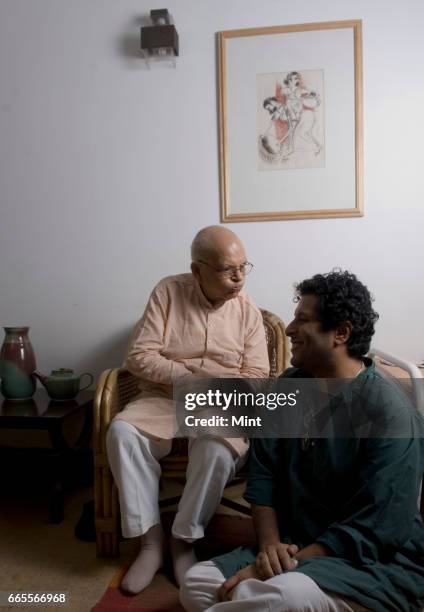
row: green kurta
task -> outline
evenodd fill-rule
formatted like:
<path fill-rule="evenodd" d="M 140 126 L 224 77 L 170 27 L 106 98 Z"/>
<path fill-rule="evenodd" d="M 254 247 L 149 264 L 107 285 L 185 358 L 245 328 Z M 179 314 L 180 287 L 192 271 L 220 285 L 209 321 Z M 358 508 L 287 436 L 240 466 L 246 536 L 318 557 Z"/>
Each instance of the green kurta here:
<path fill-rule="evenodd" d="M 252 441 L 249 478 L 245 498 L 251 503 L 275 508 L 278 515 L 281 541 L 295 543 L 301 548 L 317 541 L 332 550 L 332 556 L 316 556 L 300 563 L 296 570 L 310 576 L 321 588 L 339 594 L 377 612 L 419 611 L 424 605 L 424 526 L 416 504 L 423 472 L 423 419 L 413 410 L 401 392 L 377 373 L 372 362 L 352 383 L 351 390 L 336 399 L 341 411 L 352 410 L 360 397 L 360 409 L 367 414 L 379 407 L 379 430 L 382 430 L 381 413 L 388 432 L 395 422 L 394 430 L 403 432 L 404 437 L 356 438 L 343 439 L 325 438 L 312 440 L 306 450 L 299 439 L 257 439 Z M 227 578 L 254 561 L 257 553 L 254 548 L 241 548 L 213 560 Z M 305 377 L 305 372 L 292 369 L 285 372 L 284 376 Z"/>

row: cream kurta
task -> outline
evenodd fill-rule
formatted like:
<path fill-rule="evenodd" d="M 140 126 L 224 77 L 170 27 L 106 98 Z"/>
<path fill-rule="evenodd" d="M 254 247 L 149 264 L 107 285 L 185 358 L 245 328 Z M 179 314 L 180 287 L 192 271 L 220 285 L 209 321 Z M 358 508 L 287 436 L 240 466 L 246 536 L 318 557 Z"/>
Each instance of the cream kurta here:
<path fill-rule="evenodd" d="M 206 298 L 192 273 L 164 278 L 154 289 L 142 318 L 135 327 L 130 343 L 125 366 L 140 379 L 141 394 L 114 418 L 130 422 L 149 437 L 157 439 L 172 439 L 177 430 L 172 392 L 174 383 L 188 382 L 201 376 L 212 378 L 232 377 L 261 378 L 269 375 L 269 366 L 267 346 L 261 312 L 243 292 L 215 309 Z M 226 441 L 239 455 L 248 448 L 245 439 L 233 438 Z"/>

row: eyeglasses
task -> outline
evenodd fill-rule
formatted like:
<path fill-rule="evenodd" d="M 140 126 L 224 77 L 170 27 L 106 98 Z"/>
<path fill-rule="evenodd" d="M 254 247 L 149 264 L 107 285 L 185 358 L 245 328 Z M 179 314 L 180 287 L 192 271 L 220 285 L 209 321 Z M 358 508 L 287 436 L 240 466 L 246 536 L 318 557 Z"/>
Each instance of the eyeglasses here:
<path fill-rule="evenodd" d="M 199 260 L 196 263 L 200 263 L 214 270 L 220 277 L 225 278 L 231 278 L 239 272 L 243 276 L 247 275 L 251 272 L 254 267 L 252 263 L 248 262 L 243 263 L 239 266 L 235 266 L 218 269 L 211 265 L 203 261 Z"/>

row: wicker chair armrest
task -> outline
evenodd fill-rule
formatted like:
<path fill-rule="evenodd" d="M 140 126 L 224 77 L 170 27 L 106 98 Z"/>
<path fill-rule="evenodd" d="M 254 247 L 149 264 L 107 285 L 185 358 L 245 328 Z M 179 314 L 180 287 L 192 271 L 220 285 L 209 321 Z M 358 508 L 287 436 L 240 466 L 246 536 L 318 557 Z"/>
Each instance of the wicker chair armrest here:
<path fill-rule="evenodd" d="M 102 452 L 102 427 L 101 429 L 102 400 L 104 387 L 108 376 L 111 371 L 112 370 L 108 369 L 102 372 L 97 382 L 95 394 L 93 402 L 93 451 L 95 456 Z"/>
<path fill-rule="evenodd" d="M 108 412 L 109 418 L 109 423 L 117 413 L 124 409 L 124 407 L 140 393 L 139 384 L 141 380 L 125 368 L 117 368 L 111 370 L 105 384 L 104 390 L 104 394 L 102 402 L 104 405 L 104 413 Z M 105 422 L 107 417 L 104 416 Z"/>
<path fill-rule="evenodd" d="M 285 332 L 285 326 L 282 320 L 276 315 L 265 309 L 260 309 L 262 314 L 265 329 L 270 365 L 270 377 L 278 377 L 290 364 L 290 349 L 288 339 Z"/>
<path fill-rule="evenodd" d="M 124 368 L 117 368 L 115 369 L 107 370 L 100 376 L 96 391 L 94 406 L 94 446 L 95 452 L 102 453 L 106 453 L 106 433 L 110 423 L 116 414 L 119 412 L 140 392 L 138 387 L 139 379 Z"/>

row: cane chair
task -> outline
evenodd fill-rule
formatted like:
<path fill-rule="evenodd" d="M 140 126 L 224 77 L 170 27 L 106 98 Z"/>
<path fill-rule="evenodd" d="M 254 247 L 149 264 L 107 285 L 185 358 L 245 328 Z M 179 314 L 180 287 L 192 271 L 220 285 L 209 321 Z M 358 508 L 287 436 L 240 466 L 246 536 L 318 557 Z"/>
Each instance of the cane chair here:
<path fill-rule="evenodd" d="M 139 379 L 123 368 L 105 370 L 101 375 L 97 385 L 94 403 L 93 437 L 95 502 L 95 521 L 97 548 L 97 557 L 111 557 L 119 555 L 120 521 L 118 492 L 109 467 L 106 450 L 106 433 L 109 425 L 115 415 L 139 393 Z M 278 316 L 266 310 L 262 310 L 270 363 L 270 377 L 277 377 L 289 364 L 290 352 L 284 324 Z M 169 478 L 184 483 L 187 464 L 187 440 L 178 438 L 173 441 L 172 453 L 161 461 L 162 479 Z M 229 507 L 249 514 L 249 509 L 223 496 L 221 503 Z M 179 502 L 179 497 L 172 497 L 160 501 L 161 508 Z M 231 482 L 229 486 L 240 481 L 240 477 Z"/>

